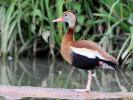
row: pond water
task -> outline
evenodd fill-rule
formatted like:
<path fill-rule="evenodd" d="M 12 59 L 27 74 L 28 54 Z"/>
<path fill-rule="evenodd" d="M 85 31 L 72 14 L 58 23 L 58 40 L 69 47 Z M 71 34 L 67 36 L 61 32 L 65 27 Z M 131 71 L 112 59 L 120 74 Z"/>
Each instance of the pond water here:
<path fill-rule="evenodd" d="M 57 61 L 53 62 L 49 60 L 38 58 L 39 59 L 27 58 L 21 58 L 21 59 L 14 61 L 15 60 L 5 61 L 1 61 L 0 64 L 0 85 L 4 85 L 23 86 L 44 87 L 47 88 L 64 88 L 68 89 L 81 88 L 85 88 L 87 83 L 87 71 L 79 69 L 76 68 L 68 64 L 67 62 L 55 60 Z M 133 72 L 128 70 L 124 71 L 121 72 L 123 73 L 119 73 L 114 70 L 110 70 L 98 69 L 91 72 L 95 75 L 94 76 L 92 80 L 91 90 L 93 91 L 112 92 L 133 92 Z M 6 98 L 2 97 L 0 97 L 0 99 L 4 100 L 8 100 Z M 27 100 L 25 97 L 23 100 Z M 34 100 L 34 98 L 31 99 Z"/>

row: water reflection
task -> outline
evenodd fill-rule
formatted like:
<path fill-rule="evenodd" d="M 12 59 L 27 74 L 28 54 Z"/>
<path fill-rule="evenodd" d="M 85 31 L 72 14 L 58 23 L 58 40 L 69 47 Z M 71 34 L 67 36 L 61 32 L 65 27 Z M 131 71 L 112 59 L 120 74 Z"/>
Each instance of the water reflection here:
<path fill-rule="evenodd" d="M 22 58 L 16 61 L 13 60 L 9 61 L 4 61 L 4 60 L 0 62 L 0 85 L 4 85 L 23 86 L 32 86 L 39 87 L 58 88 L 65 88 L 69 89 L 76 88 L 84 88 L 86 87 L 87 79 L 87 72 L 83 70 L 78 69 L 62 61 L 57 61 L 53 62 L 45 59 L 36 59 Z M 128 71 L 128 70 L 121 73 L 117 73 L 117 72 L 113 70 L 109 70 L 97 69 L 99 70 L 94 70 L 93 73 L 95 73 L 95 77 L 93 77 L 92 81 L 91 90 L 94 91 L 113 92 L 132 92 L 133 90 L 133 85 L 132 87 L 133 79 L 133 75 L 132 71 Z"/>

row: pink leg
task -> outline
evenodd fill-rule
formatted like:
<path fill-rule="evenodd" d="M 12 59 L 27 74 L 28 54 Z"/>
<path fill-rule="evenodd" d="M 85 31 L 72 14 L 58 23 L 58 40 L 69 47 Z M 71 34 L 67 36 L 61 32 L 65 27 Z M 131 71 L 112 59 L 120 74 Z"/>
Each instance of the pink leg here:
<path fill-rule="evenodd" d="M 88 79 L 89 77 L 86 89 L 72 89 L 73 91 L 80 92 L 90 92 L 91 81 L 92 79 L 92 75 L 90 70 L 88 70 Z"/>
<path fill-rule="evenodd" d="M 102 61 L 99 61 L 99 64 L 100 66 L 104 64 L 103 63 Z"/>

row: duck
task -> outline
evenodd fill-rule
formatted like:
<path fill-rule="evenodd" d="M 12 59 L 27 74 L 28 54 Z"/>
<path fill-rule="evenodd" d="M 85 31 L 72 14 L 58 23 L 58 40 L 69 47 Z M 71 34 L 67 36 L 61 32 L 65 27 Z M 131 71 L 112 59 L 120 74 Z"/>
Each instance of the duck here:
<path fill-rule="evenodd" d="M 62 39 L 60 52 L 62 57 L 70 64 L 78 68 L 83 69 L 88 71 L 88 80 L 87 85 L 85 89 L 72 89 L 73 91 L 80 92 L 89 92 L 91 91 L 91 87 L 92 75 L 91 71 L 95 69 L 102 68 L 113 69 L 119 72 L 121 72 L 120 68 L 118 66 L 119 64 L 117 60 L 112 56 L 105 51 L 101 46 L 96 43 L 92 41 L 86 40 L 81 40 L 75 41 L 74 38 L 75 29 L 77 21 L 77 19 L 75 11 L 71 10 L 67 11 L 65 11 L 62 15 L 62 16 L 52 21 L 53 22 L 58 22 L 63 21 L 67 23 L 68 23 L 69 26 L 67 30 Z"/>

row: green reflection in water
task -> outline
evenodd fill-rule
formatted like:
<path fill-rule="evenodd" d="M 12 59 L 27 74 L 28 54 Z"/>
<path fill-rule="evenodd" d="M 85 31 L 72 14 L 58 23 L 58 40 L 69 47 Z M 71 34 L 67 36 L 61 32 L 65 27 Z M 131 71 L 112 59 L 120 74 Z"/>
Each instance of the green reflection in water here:
<path fill-rule="evenodd" d="M 45 87 L 50 88 L 64 88 L 68 89 L 79 88 L 85 88 L 87 83 L 87 71 L 86 71 L 79 69 L 76 68 L 72 66 L 67 63 L 63 63 L 63 61 L 57 61 L 53 62 L 45 59 L 34 59 L 26 58 L 22 58 L 16 61 L 13 60 L 9 61 L 4 61 L 4 60 L 0 62 L 0 67 L 1 65 L 0 72 L 0 85 L 6 85 L 25 86 Z M 127 70 L 121 73 L 118 73 L 114 70 L 109 70 L 97 69 L 99 70 L 94 70 L 93 72 L 95 75 L 92 80 L 91 90 L 94 91 L 113 92 L 132 92 L 133 90 L 133 85 L 132 87 L 133 79 L 133 75 L 132 71 L 129 71 Z M 1 98 L 4 100 L 2 96 Z"/>

